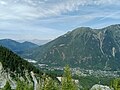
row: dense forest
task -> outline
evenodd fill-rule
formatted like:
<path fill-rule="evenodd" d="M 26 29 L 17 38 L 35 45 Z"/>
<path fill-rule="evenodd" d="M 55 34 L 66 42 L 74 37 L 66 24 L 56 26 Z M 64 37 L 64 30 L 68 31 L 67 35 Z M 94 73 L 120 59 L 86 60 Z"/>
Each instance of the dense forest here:
<path fill-rule="evenodd" d="M 28 70 L 29 74 L 30 72 L 31 71 L 35 71 L 33 72 L 41 74 L 43 73 L 39 71 L 41 70 L 39 70 L 30 63 L 29 63 L 25 60 L 20 57 L 12 52 L 12 51 L 7 49 L 7 48 L 0 46 L 0 62 L 2 63 L 4 70 L 8 71 L 6 72 L 12 71 L 10 72 L 14 72 L 23 76 L 25 72 L 25 70 Z"/>

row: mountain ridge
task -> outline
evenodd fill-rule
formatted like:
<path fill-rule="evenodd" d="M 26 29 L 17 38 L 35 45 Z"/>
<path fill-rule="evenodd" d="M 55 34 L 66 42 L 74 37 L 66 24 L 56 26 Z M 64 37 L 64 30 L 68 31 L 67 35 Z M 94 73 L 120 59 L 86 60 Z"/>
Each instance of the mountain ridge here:
<path fill-rule="evenodd" d="M 22 53 L 23 51 L 29 49 L 38 47 L 39 46 L 35 44 L 30 42 L 26 41 L 22 43 L 20 43 L 14 40 L 10 39 L 1 39 L 0 41 L 0 45 L 4 46 L 4 47 L 8 48 L 14 52 L 18 54 Z"/>
<path fill-rule="evenodd" d="M 33 76 L 32 73 L 36 73 L 37 77 L 40 77 L 42 76 L 43 72 L 42 72 L 30 63 L 28 63 L 28 62 L 17 55 L 10 50 L 2 46 L 0 46 L 0 88 L 3 88 L 8 80 L 8 82 L 9 82 L 13 90 L 14 89 L 16 88 L 17 81 L 20 80 L 26 82 L 28 82 L 28 84 L 32 84 L 32 86 L 34 82 L 33 77 L 36 77 L 35 75 Z"/>
<path fill-rule="evenodd" d="M 37 48 L 31 52 L 29 52 L 29 55 L 25 57 L 28 57 L 36 60 L 40 63 L 44 63 L 49 65 L 50 66 L 62 66 L 62 67 L 68 64 L 72 67 L 78 67 L 86 69 L 91 69 L 110 70 L 118 70 L 120 69 L 120 65 L 118 64 L 120 61 L 120 24 L 115 24 L 117 25 L 113 25 L 100 29 L 94 29 L 87 27 L 83 27 L 75 29 L 74 30 L 67 33 L 44 45 Z"/>
<path fill-rule="evenodd" d="M 39 82 L 43 82 L 44 84 L 43 80 L 46 76 L 46 78 L 48 77 L 52 79 L 57 83 L 58 82 L 58 78 L 57 80 L 56 75 L 53 75 L 53 74 L 41 71 L 41 68 L 39 68 L 39 69 L 34 66 L 33 64 L 28 62 L 10 50 L 5 47 L 1 46 L 0 45 L 0 90 L 1 90 L 1 88 L 5 88 L 4 87 L 8 81 L 12 89 L 16 89 L 17 86 L 19 81 L 25 83 L 23 84 L 27 84 L 28 88 L 29 86 L 34 87 L 34 88 L 34 90 L 38 90 L 39 89 L 39 85 L 42 84 Z M 29 90 L 33 90 L 33 89 L 29 89 Z M 23 87 L 25 86 L 20 86 Z"/>

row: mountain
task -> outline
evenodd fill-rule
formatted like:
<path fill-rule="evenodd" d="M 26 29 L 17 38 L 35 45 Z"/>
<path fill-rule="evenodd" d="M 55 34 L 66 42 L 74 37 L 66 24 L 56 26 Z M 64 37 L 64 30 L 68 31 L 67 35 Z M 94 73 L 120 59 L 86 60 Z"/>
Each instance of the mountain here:
<path fill-rule="evenodd" d="M 33 39 L 31 40 L 17 40 L 18 42 L 22 42 L 21 43 L 26 41 L 31 42 L 40 46 L 41 45 L 43 45 L 51 41 L 50 39 L 46 40 Z"/>
<path fill-rule="evenodd" d="M 18 54 L 22 53 L 23 51 L 29 49 L 34 48 L 39 46 L 35 44 L 30 42 L 24 41 L 26 42 L 20 43 L 19 42 L 9 39 L 3 39 L 1 40 L 0 41 L 0 45 L 4 46 L 4 47 L 8 48 Z"/>
<path fill-rule="evenodd" d="M 13 89 L 17 88 L 16 87 L 16 84 L 18 80 L 22 80 L 26 82 L 29 82 L 29 84 L 32 84 L 34 81 L 33 77 L 37 77 L 35 75 L 34 76 L 30 73 L 36 73 L 36 74 L 38 78 L 39 76 L 40 78 L 43 73 L 31 64 L 29 63 L 28 62 L 17 55 L 15 54 L 11 51 L 4 47 L 0 46 L 0 88 L 3 88 L 6 82 L 8 81 Z"/>
<path fill-rule="evenodd" d="M 94 29 L 87 27 L 81 27 L 69 32 L 64 35 L 63 35 L 48 43 L 26 53 L 27 54 L 24 54 L 25 57 L 33 59 L 38 61 L 39 63 L 46 64 L 49 66 L 58 66 L 56 67 L 62 66 L 62 67 L 68 64 L 72 67 L 78 67 L 82 69 L 102 70 L 120 70 L 120 30 L 120 24 L 115 24 L 117 25 L 113 25 L 100 29 Z"/>
<path fill-rule="evenodd" d="M 34 86 L 34 90 L 40 90 L 38 89 L 41 87 L 39 87 L 41 83 L 44 83 L 44 79 L 47 78 L 51 78 L 51 80 L 55 80 L 53 81 L 57 83 L 58 81 L 56 77 L 54 76 L 56 75 L 53 75 L 49 73 L 49 74 L 44 72 L 44 75 L 43 72 L 38 69 L 30 63 L 20 57 L 14 53 L 10 50 L 2 46 L 0 46 L 0 90 L 5 86 L 7 82 L 10 84 L 11 88 L 15 90 L 15 89 L 20 82 L 25 83 L 26 86 L 26 83 L 28 87 L 32 86 L 33 88 Z M 33 90 L 33 89 L 17 89 L 18 90 Z M 26 87 L 24 86 L 19 86 L 22 87 Z M 8 89 L 3 89 L 6 90 L 10 90 Z M 20 84 L 23 85 L 25 84 Z"/>
<path fill-rule="evenodd" d="M 42 40 L 34 39 L 29 41 L 38 45 L 43 45 L 51 41 L 52 40 Z"/>

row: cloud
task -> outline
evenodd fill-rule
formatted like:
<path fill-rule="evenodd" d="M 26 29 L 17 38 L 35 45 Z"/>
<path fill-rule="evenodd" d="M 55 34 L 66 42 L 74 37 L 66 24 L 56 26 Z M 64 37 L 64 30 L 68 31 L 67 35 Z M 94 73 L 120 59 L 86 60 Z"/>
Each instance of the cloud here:
<path fill-rule="evenodd" d="M 20 39 L 28 39 L 26 40 L 39 39 L 43 40 L 47 39 L 45 40 L 49 39 L 53 39 L 59 36 L 64 34 L 64 32 L 51 29 L 47 28 L 42 28 L 41 26 L 41 29 L 36 30 L 32 29 L 34 30 L 1 30 L 0 33 L 1 34 L 0 38 L 5 38 Z M 53 33 L 50 33 L 51 32 Z"/>
<path fill-rule="evenodd" d="M 6 5 L 8 4 L 4 1 L 0 1 L 0 5 Z"/>
<path fill-rule="evenodd" d="M 99 19 L 101 20 L 99 21 L 104 20 L 108 18 L 116 19 L 120 19 L 119 14 L 120 16 L 120 11 L 115 12 L 114 13 L 112 12 L 107 14 L 103 16 L 103 18 Z"/>
<path fill-rule="evenodd" d="M 109 22 L 108 18 L 109 19 L 111 19 L 110 23 L 111 23 L 113 19 L 115 23 L 116 20 L 119 20 L 120 18 L 119 14 L 120 14 L 119 10 L 120 6 L 120 0 L 0 0 L 0 30 L 1 38 L 3 37 L 30 38 L 46 38 L 48 39 L 56 37 L 64 33 L 68 30 L 72 30 L 74 28 L 84 25 L 89 25 L 91 26 L 96 23 L 101 23 L 103 21 Z M 26 37 L 22 37 L 23 34 Z"/>
<path fill-rule="evenodd" d="M 65 33 L 64 31 L 60 31 L 58 30 L 45 27 L 35 25 L 31 23 L 28 23 L 24 22 L 24 23 L 7 21 L 8 22 L 0 22 L 0 38 L 4 38 L 2 37 L 6 38 L 19 39 L 53 39 L 60 35 L 64 34 Z M 6 27 L 7 25 L 7 29 Z"/>
<path fill-rule="evenodd" d="M 115 4 L 115 5 L 119 3 L 120 3 L 120 1 L 118 0 L 57 0 L 59 1 L 51 0 L 20 0 L 22 1 L 18 0 L 0 0 L 0 4 L 3 6 L 0 6 L 0 19 L 8 20 L 8 19 L 29 20 L 41 18 L 41 19 L 46 18 L 52 17 L 59 16 L 63 14 L 65 14 L 69 12 L 77 11 L 79 10 L 81 6 L 94 5 L 108 5 Z"/>

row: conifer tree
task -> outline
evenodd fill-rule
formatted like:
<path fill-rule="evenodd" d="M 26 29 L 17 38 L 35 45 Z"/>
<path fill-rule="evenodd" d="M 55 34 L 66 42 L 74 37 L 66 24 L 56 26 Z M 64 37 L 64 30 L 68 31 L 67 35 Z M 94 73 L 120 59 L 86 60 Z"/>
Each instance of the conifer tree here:
<path fill-rule="evenodd" d="M 112 83 L 111 82 L 112 85 L 110 86 L 114 88 L 114 90 L 120 90 L 120 78 L 116 78 L 118 79 L 114 79 Z"/>
<path fill-rule="evenodd" d="M 22 81 L 18 80 L 16 90 L 24 90 L 24 83 Z"/>
<path fill-rule="evenodd" d="M 66 66 L 64 69 L 64 74 L 62 80 L 62 90 L 77 90 L 77 85 L 76 87 L 75 82 L 72 78 L 71 70 L 70 70 L 69 66 Z"/>
<path fill-rule="evenodd" d="M 52 78 L 48 77 L 47 79 L 46 77 L 44 88 L 44 90 L 58 90 L 57 84 Z"/>
<path fill-rule="evenodd" d="M 5 87 L 4 85 L 4 89 L 2 90 L 12 90 L 10 85 L 8 81 L 7 80 Z"/>
<path fill-rule="evenodd" d="M 40 90 L 58 90 L 58 84 L 55 82 L 57 81 L 55 81 L 50 77 L 46 76 L 48 75 L 43 75 L 42 80 L 42 82 L 40 84 Z"/>
<path fill-rule="evenodd" d="M 23 81 L 21 81 L 19 80 L 17 84 L 16 90 L 33 90 L 33 86 L 32 86 L 28 84 Z"/>

